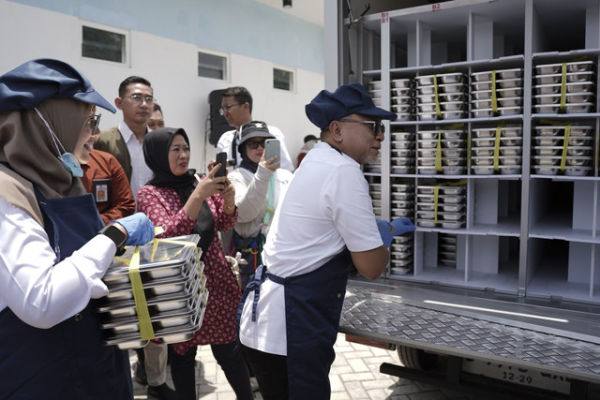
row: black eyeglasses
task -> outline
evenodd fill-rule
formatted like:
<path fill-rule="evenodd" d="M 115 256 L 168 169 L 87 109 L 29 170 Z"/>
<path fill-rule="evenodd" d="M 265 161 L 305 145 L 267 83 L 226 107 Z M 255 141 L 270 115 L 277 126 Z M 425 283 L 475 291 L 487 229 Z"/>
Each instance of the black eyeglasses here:
<path fill-rule="evenodd" d="M 139 105 L 145 102 L 149 104 L 151 104 L 156 100 L 153 96 L 149 95 L 144 95 L 140 93 L 134 93 L 129 96 L 129 97 L 134 104 Z"/>
<path fill-rule="evenodd" d="M 384 134 L 385 132 L 385 127 L 382 122 L 383 121 L 358 120 L 352 119 L 341 119 L 340 122 L 360 123 L 370 125 L 373 133 L 376 137 L 379 133 Z"/>
<path fill-rule="evenodd" d="M 247 142 L 247 146 L 248 148 L 253 150 L 258 148 L 259 146 L 263 148 L 264 150 L 265 146 L 265 140 L 259 140 L 255 141 L 251 141 Z"/>
<path fill-rule="evenodd" d="M 224 116 L 225 112 L 232 108 L 232 107 L 241 105 L 241 103 L 233 103 L 219 108 L 219 114 L 222 116 Z"/>
<path fill-rule="evenodd" d="M 101 117 L 101 114 L 96 114 L 92 116 L 87 119 L 86 123 L 88 124 L 92 134 L 95 134 L 99 133 L 99 125 Z"/>

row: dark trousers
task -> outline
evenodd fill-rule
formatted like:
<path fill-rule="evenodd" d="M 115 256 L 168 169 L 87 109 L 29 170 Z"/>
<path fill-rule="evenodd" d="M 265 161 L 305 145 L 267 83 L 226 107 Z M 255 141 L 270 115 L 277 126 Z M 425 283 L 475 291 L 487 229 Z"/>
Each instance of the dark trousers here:
<path fill-rule="evenodd" d="M 263 352 L 241 345 L 245 357 L 252 369 L 258 382 L 261 394 L 264 400 L 283 400 L 289 398 L 288 389 L 288 382 L 286 356 L 277 355 Z"/>
<path fill-rule="evenodd" d="M 217 345 L 210 345 L 213 355 L 223 371 L 238 400 L 252 400 L 253 396 L 250 384 L 249 374 L 238 341 L 229 343 Z M 197 351 L 197 347 L 193 345 L 184 355 L 180 355 L 175 352 L 172 353 L 171 366 L 172 377 L 179 400 L 197 400 L 196 393 L 195 370 L 195 358 Z"/>

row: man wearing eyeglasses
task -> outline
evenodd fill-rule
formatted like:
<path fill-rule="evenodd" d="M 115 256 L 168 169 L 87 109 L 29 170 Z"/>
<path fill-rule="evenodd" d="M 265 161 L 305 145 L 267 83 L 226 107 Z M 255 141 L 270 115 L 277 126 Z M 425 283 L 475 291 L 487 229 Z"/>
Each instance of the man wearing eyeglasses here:
<path fill-rule="evenodd" d="M 134 197 L 137 198 L 137 191 L 152 178 L 153 174 L 145 162 L 142 144 L 145 136 L 149 130 L 148 124 L 154 110 L 155 100 L 150 82 L 142 77 L 130 76 L 119 85 L 119 96 L 115 100 L 115 106 L 123 112 L 123 119 L 118 126 L 102 132 L 94 144 L 94 148 L 110 153 L 117 159 L 125 171 Z M 135 377 L 139 382 L 148 384 L 148 398 L 176 399 L 176 394 L 166 383 L 166 370 L 168 353 L 166 344 L 150 341 L 144 348 L 137 351 L 138 359 L 138 364 L 136 364 Z"/>
<path fill-rule="evenodd" d="M 143 140 L 148 130 L 148 121 L 153 111 L 154 103 L 153 90 L 149 81 L 141 77 L 131 76 L 122 81 L 119 87 L 119 96 L 115 100 L 115 106 L 123 112 L 123 119 L 118 126 L 102 132 L 94 144 L 94 148 L 113 154 L 121 164 L 128 178 L 133 195 L 136 197 L 138 191 L 152 176 L 152 172 L 146 164 L 144 159 L 142 147 Z"/>
<path fill-rule="evenodd" d="M 254 371 L 264 398 L 304 399 L 308 395 L 316 399 L 330 399 L 329 369 L 335 357 L 333 347 L 337 334 L 349 268 L 352 263 L 365 278 L 375 279 L 382 273 L 388 262 L 392 236 L 415 230 L 414 225 L 406 218 L 389 222 L 375 219 L 367 182 L 361 170 L 362 165 L 376 160 L 384 137 L 383 120 L 395 120 L 397 114 L 375 107 L 368 93 L 362 85 L 355 83 L 342 86 L 332 93 L 323 89 L 306 107 L 307 118 L 321 129 L 320 140 L 306 156 L 290 183 L 286 193 L 275 212 L 263 252 L 264 265 L 257 269 L 254 280 L 249 282 L 238 312 L 240 316 L 239 336 L 245 356 Z"/>
<path fill-rule="evenodd" d="M 224 132 L 219 139 L 216 147 L 218 152 L 226 152 L 228 156 L 228 160 L 233 160 L 237 168 L 241 161 L 241 156 L 238 150 L 238 146 L 241 136 L 241 129 L 243 125 L 252 121 L 252 97 L 248 90 L 244 87 L 231 87 L 226 89 L 222 96 L 222 100 L 220 113 L 235 130 Z M 269 124 L 268 127 L 270 134 L 280 141 L 281 161 L 280 167 L 293 172 L 294 169 L 293 164 L 285 143 L 285 138 L 282 132 L 276 127 Z"/>

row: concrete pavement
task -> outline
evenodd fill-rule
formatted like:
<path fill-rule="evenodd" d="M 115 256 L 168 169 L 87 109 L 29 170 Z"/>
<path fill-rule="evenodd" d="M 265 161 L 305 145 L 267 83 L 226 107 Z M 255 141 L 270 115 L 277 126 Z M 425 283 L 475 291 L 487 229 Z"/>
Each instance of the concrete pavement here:
<path fill-rule="evenodd" d="M 344 400 L 359 399 L 378 400 L 382 399 L 397 400 L 468 400 L 467 396 L 417 382 L 382 374 L 378 371 L 380 364 L 384 362 L 399 364 L 396 352 L 354 343 L 346 342 L 344 334 L 339 334 L 335 347 L 336 358 L 331 370 L 330 379 L 332 392 L 331 399 Z M 235 396 L 228 383 L 223 373 L 213 357 L 209 346 L 203 346 L 198 348 L 196 371 L 197 394 L 199 399 L 206 400 L 235 400 Z M 146 399 L 146 387 L 139 385 L 134 381 L 135 399 Z M 132 364 L 136 357 L 134 351 L 130 352 Z M 262 399 L 261 395 L 256 393 L 255 399 Z M 169 377 L 169 385 L 173 387 L 172 383 Z"/>

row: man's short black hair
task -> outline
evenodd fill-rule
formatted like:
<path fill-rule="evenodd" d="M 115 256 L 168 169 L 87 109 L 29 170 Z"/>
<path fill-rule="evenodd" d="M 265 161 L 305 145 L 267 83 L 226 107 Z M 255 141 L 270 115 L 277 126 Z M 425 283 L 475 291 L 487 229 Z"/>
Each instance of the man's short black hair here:
<path fill-rule="evenodd" d="M 241 104 L 248 103 L 249 107 L 250 113 L 252 112 L 252 97 L 249 91 L 245 87 L 241 87 L 230 87 L 226 89 L 223 93 L 222 97 L 234 97 L 237 102 Z"/>
<path fill-rule="evenodd" d="M 151 85 L 149 81 L 144 78 L 137 76 L 129 76 L 129 77 L 122 81 L 120 85 L 119 86 L 119 97 L 123 97 L 126 94 L 127 88 L 130 84 L 142 84 L 151 87 Z"/>
<path fill-rule="evenodd" d="M 162 109 L 160 105 L 159 104 L 155 102 L 153 108 L 153 112 L 158 111 L 160 111 L 162 114 Z"/>

